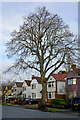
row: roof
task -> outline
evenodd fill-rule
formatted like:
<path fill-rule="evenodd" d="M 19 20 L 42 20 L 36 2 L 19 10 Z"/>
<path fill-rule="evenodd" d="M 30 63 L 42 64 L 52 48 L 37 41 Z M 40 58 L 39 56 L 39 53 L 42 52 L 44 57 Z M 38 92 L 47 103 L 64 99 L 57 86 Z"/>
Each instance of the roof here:
<path fill-rule="evenodd" d="M 31 82 L 30 80 L 25 80 L 26 83 L 29 87 Z"/>
<path fill-rule="evenodd" d="M 79 77 L 76 71 L 72 70 L 69 72 L 68 73 L 66 76 L 66 78 L 74 78 L 75 76 L 75 78 Z"/>
<path fill-rule="evenodd" d="M 58 81 L 65 81 L 66 74 L 52 74 L 53 77 Z"/>
<path fill-rule="evenodd" d="M 22 87 L 23 82 L 15 82 L 17 86 L 18 87 Z"/>
<path fill-rule="evenodd" d="M 33 75 L 32 76 L 32 80 L 35 79 L 36 79 L 39 84 L 42 84 L 41 77 L 37 77 Z"/>

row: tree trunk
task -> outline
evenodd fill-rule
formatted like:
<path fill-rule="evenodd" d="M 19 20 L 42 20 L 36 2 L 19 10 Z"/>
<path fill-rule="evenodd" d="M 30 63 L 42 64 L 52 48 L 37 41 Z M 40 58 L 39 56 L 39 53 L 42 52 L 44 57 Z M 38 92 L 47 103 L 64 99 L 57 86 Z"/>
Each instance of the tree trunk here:
<path fill-rule="evenodd" d="M 43 72 L 41 76 L 42 84 L 42 97 L 41 101 L 40 106 L 39 106 L 41 110 L 45 111 L 46 109 L 46 105 L 47 93 L 47 80 L 45 78 L 45 74 Z"/>

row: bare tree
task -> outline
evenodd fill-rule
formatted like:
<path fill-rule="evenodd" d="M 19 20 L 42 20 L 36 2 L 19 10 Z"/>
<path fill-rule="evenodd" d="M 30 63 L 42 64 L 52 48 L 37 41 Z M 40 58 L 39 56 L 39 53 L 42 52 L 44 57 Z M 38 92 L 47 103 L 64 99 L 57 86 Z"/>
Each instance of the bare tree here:
<path fill-rule="evenodd" d="M 70 32 L 68 25 L 64 24 L 64 23 L 61 17 L 56 14 L 52 14 L 44 7 L 41 8 L 37 8 L 37 10 L 36 12 L 31 14 L 27 17 L 24 18 L 24 22 L 22 26 L 20 26 L 19 31 L 16 31 L 16 30 L 12 32 L 10 41 L 8 41 L 6 45 L 7 47 L 7 55 L 9 58 L 14 56 L 16 59 L 15 58 L 15 63 L 12 67 L 18 68 L 19 70 L 23 69 L 25 70 L 28 68 L 34 69 L 40 73 L 42 82 L 42 96 L 41 107 L 44 108 L 45 108 L 45 104 L 47 88 L 47 80 L 50 76 L 54 72 L 62 65 L 67 62 L 66 61 L 67 55 L 72 61 L 74 54 L 75 56 L 74 50 L 76 50 L 74 45 L 75 41 L 73 33 Z M 47 76 L 47 78 L 44 77 Z"/>

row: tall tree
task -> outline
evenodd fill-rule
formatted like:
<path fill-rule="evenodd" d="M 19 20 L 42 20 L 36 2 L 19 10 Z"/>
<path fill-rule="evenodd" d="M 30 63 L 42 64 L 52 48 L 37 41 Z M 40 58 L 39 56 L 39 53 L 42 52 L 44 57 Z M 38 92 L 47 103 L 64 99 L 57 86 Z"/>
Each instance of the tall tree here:
<path fill-rule="evenodd" d="M 53 72 L 55 72 L 59 67 L 65 63 L 66 63 L 66 59 L 68 55 L 69 56 L 71 60 L 74 54 L 75 55 L 73 50 L 75 50 L 74 43 L 75 42 L 73 33 L 70 32 L 68 25 L 66 25 L 63 21 L 61 17 L 56 14 L 52 14 L 44 7 L 40 8 L 37 8 L 37 10 L 36 12 L 31 14 L 27 17 L 24 18 L 24 22 L 23 25 L 20 26 L 19 31 L 16 31 L 16 30 L 12 32 L 10 41 L 8 41 L 6 45 L 7 47 L 7 53 L 8 57 L 13 57 L 13 55 L 16 59 L 15 60 L 15 64 L 11 67 L 15 67 L 19 69 L 21 69 L 22 68 L 26 70 L 28 68 L 34 69 L 40 73 L 42 82 L 42 95 L 41 108 L 45 108 L 45 104 L 47 88 L 47 80 Z M 44 77 L 47 75 L 47 78 Z"/>

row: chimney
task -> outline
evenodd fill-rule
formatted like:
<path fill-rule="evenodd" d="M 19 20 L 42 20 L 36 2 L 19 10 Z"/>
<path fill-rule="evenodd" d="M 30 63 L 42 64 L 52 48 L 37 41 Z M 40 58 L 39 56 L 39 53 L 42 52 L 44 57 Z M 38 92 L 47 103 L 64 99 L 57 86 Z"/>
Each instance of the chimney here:
<path fill-rule="evenodd" d="M 71 69 L 76 70 L 76 65 L 74 63 L 71 67 Z"/>
<path fill-rule="evenodd" d="M 36 76 L 32 75 L 32 79 L 36 78 L 34 77 Z"/>

